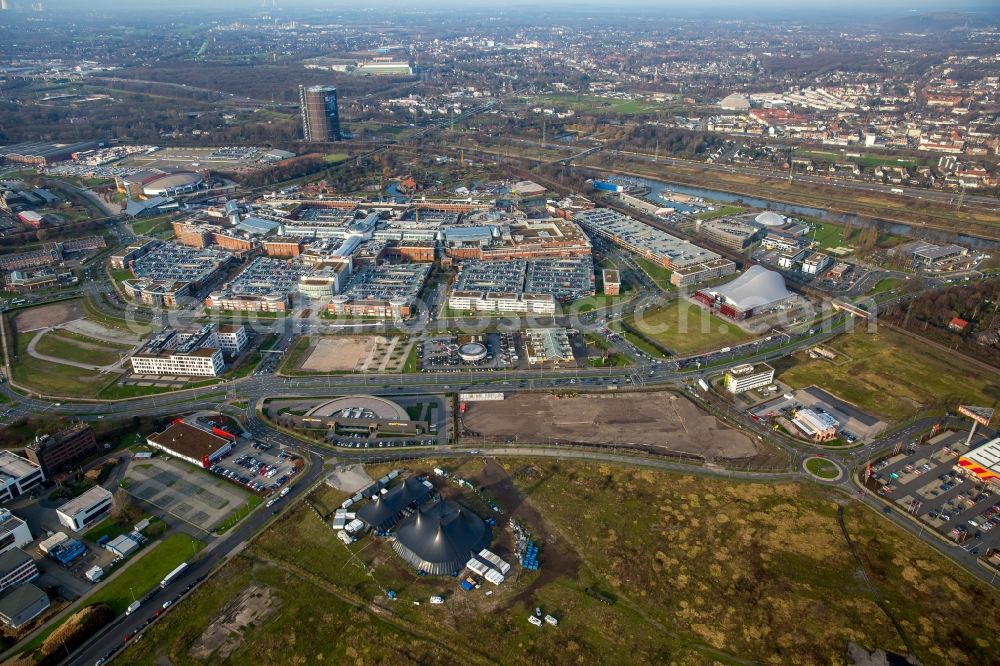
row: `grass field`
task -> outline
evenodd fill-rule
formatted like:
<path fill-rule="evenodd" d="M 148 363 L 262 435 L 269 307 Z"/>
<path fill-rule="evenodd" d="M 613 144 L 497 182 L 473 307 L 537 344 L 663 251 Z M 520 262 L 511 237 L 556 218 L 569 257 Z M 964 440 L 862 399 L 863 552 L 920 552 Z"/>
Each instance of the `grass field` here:
<path fill-rule="evenodd" d="M 140 235 L 150 235 L 158 231 L 162 228 L 166 228 L 173 216 L 172 214 L 168 214 L 146 218 L 133 222 L 132 227 L 135 234 Z"/>
<path fill-rule="evenodd" d="M 42 360 L 33 357 L 26 351 L 33 334 L 27 333 L 17 335 L 18 356 L 11 364 L 12 377 L 17 383 L 43 394 L 71 397 L 94 397 L 108 384 L 118 376 L 111 374 L 101 374 L 90 370 Z"/>
<path fill-rule="evenodd" d="M 811 458 L 806 461 L 805 466 L 809 472 L 823 479 L 833 479 L 837 477 L 839 472 L 837 466 L 827 460 L 819 458 Z"/>
<path fill-rule="evenodd" d="M 687 301 L 676 301 L 665 307 L 636 314 L 629 318 L 629 323 L 647 337 L 663 345 L 668 349 L 679 355 L 694 354 L 717 349 L 751 339 L 751 335 L 718 317 Z"/>
<path fill-rule="evenodd" d="M 755 484 L 594 464 L 504 459 L 502 470 L 520 501 L 515 517 L 526 520 L 541 544 L 541 572 L 527 573 L 515 566 L 505 583 L 487 598 L 482 591 L 462 592 L 453 577 L 419 577 L 371 535 L 346 548 L 304 502 L 293 509 L 158 623 L 124 654 L 129 664 L 204 664 L 192 651 L 213 621 L 231 626 L 231 604 L 251 583 L 269 590 L 279 601 L 276 612 L 238 633 L 222 663 L 366 663 L 517 664 L 638 663 L 676 664 L 739 663 L 839 664 L 849 642 L 906 653 L 903 639 L 876 602 L 837 524 L 837 506 L 842 497 L 810 484 L 778 483 Z M 847 531 L 859 546 L 864 567 L 922 663 L 989 663 L 999 641 L 1000 603 L 993 591 L 862 505 L 849 504 L 844 515 Z M 485 473 L 483 460 L 446 461 L 447 470 L 473 480 Z M 322 513 L 335 507 L 344 495 L 323 486 L 309 500 Z M 531 626 L 525 619 L 536 605 L 560 617 L 559 628 Z M 430 594 L 442 594 L 446 603 L 434 607 L 425 602 Z M 588 589 L 600 591 L 614 603 L 606 604 L 587 594 Z M 399 600 L 387 602 L 385 589 L 396 590 Z M 384 466 L 368 470 L 376 477 L 390 468 Z"/>
<path fill-rule="evenodd" d="M 964 363 L 958 359 L 946 357 L 936 349 L 883 327 L 875 334 L 859 332 L 843 335 L 825 346 L 841 355 L 833 362 L 808 359 L 803 352 L 775 362 L 778 378 L 796 388 L 816 384 L 869 412 L 891 420 L 904 419 L 926 409 L 954 409 L 957 404 L 969 404 L 993 407 L 1000 401 L 1000 380 L 997 375 Z"/>
<path fill-rule="evenodd" d="M 709 220 L 739 214 L 746 211 L 746 207 L 728 205 L 724 205 L 712 210 L 708 210 L 697 213 L 692 216 L 694 219 L 701 220 Z"/>
<path fill-rule="evenodd" d="M 38 353 L 77 362 L 98 365 L 110 365 L 116 363 L 120 360 L 120 352 L 126 352 L 131 348 L 123 345 L 117 345 L 79 335 L 68 331 L 56 330 L 44 334 L 39 340 L 35 348 Z"/>
<path fill-rule="evenodd" d="M 881 279 L 868 291 L 867 295 L 872 296 L 882 294 L 892 290 L 898 287 L 905 282 L 903 279 L 889 277 Z"/>
<path fill-rule="evenodd" d="M 677 288 L 670 282 L 671 271 L 649 260 L 639 257 L 633 257 L 635 262 L 657 285 L 662 291 L 676 291 Z"/>
<path fill-rule="evenodd" d="M 144 555 L 141 560 L 86 599 L 87 604 L 105 603 L 118 613 L 122 613 L 133 600 L 132 592 L 137 598 L 158 585 L 164 576 L 183 562 L 192 558 L 195 553 L 204 547 L 203 543 L 187 535 L 178 533 L 168 536 L 160 542 L 150 546 L 152 550 Z"/>

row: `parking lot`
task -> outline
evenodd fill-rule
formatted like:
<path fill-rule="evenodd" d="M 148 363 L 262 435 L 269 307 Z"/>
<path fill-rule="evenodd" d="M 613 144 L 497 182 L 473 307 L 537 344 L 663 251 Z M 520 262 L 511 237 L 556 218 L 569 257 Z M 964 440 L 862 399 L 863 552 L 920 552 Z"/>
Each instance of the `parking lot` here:
<path fill-rule="evenodd" d="M 986 484 L 977 482 L 955 472 L 953 468 L 959 457 L 966 452 L 965 441 L 968 433 L 956 432 L 945 432 L 934 437 L 925 445 L 913 443 L 896 453 L 874 463 L 869 487 L 901 511 L 913 515 L 928 528 L 959 544 L 977 556 L 988 548 L 1000 547 L 1000 503 L 1000 497 Z M 984 443 L 984 439 L 975 439 L 972 447 Z"/>
<path fill-rule="evenodd" d="M 275 449 L 272 445 L 259 442 L 247 442 L 242 440 L 234 446 L 233 450 L 218 462 L 210 467 L 209 471 L 250 491 L 265 496 L 273 494 L 290 482 L 302 464 L 301 458 L 290 452 Z"/>
<path fill-rule="evenodd" d="M 840 423 L 838 438 L 847 445 L 862 441 L 870 441 L 886 429 L 888 425 L 815 385 L 789 393 L 781 394 L 779 397 L 753 409 L 752 414 L 763 419 L 774 413 L 788 418 L 792 410 L 803 407 L 828 413 Z"/>
<path fill-rule="evenodd" d="M 134 497 L 153 506 L 202 530 L 210 531 L 223 522 L 249 499 L 247 492 L 184 461 L 159 455 L 152 458 L 133 461 L 126 473 L 127 491 Z"/>
<path fill-rule="evenodd" d="M 484 371 L 500 369 L 513 369 L 521 366 L 520 334 L 510 333 L 492 333 L 478 336 L 440 337 L 424 341 L 418 351 L 422 372 L 454 372 L 467 371 L 471 369 Z M 459 352 L 460 346 L 471 342 L 483 344 L 486 348 L 487 354 L 482 360 L 474 361 L 463 360 Z M 528 367 L 525 360 L 523 367 Z"/>

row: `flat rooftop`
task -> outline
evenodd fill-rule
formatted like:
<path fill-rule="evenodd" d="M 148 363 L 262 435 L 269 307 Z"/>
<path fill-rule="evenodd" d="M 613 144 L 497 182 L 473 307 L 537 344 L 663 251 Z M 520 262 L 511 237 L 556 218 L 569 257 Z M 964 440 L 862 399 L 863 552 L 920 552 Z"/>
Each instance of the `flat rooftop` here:
<path fill-rule="evenodd" d="M 60 506 L 57 510 L 62 513 L 68 516 L 73 516 L 88 509 L 98 503 L 112 497 L 112 493 L 106 489 L 100 486 L 95 486 L 82 494 Z"/>
<path fill-rule="evenodd" d="M 2 450 L 0 453 L 0 481 L 5 481 L 9 479 L 18 479 L 28 475 L 39 469 L 39 467 L 30 461 L 15 454 L 7 450 Z"/>
<path fill-rule="evenodd" d="M 184 457 L 199 459 L 210 455 L 230 444 L 229 440 L 222 438 L 182 421 L 171 424 L 164 432 L 150 435 L 147 439 L 149 443 L 155 445 Z"/>

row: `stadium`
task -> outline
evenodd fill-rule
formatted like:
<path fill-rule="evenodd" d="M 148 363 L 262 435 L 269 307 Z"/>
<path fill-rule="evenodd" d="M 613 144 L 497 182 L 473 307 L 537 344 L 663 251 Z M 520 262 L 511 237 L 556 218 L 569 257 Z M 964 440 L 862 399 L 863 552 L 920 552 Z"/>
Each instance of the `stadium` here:
<path fill-rule="evenodd" d="M 718 311 L 722 315 L 734 320 L 743 320 L 773 309 L 793 296 L 787 289 L 783 279 L 779 273 L 755 265 L 730 282 L 720 286 L 699 290 L 693 295 L 694 299 Z"/>
<path fill-rule="evenodd" d="M 392 547 L 397 554 L 416 569 L 432 575 L 446 575 L 462 570 L 469 559 L 489 545 L 491 532 L 482 519 L 467 509 L 452 501 L 440 501 L 428 507 L 419 509 L 400 524 L 396 531 L 396 537 Z"/>

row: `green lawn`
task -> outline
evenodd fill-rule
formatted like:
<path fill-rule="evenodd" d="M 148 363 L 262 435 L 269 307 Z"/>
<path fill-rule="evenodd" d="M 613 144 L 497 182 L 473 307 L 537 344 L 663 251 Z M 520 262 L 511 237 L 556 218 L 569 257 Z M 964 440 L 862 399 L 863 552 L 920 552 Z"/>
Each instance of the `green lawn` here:
<path fill-rule="evenodd" d="M 729 205 L 725 205 L 710 211 L 706 210 L 692 215 L 693 218 L 699 220 L 707 220 L 740 214 L 746 211 L 745 207 Z"/>
<path fill-rule="evenodd" d="M 328 163 L 332 163 L 341 162 L 349 158 L 349 155 L 346 153 L 332 152 L 334 153 L 328 153 L 324 155 L 323 160 Z"/>
<path fill-rule="evenodd" d="M 11 364 L 12 378 L 18 383 L 42 394 L 86 398 L 94 397 L 107 385 L 116 379 L 118 375 L 97 373 L 90 370 L 34 358 L 28 353 L 27 348 L 33 334 L 31 332 L 17 335 L 17 357 Z"/>
<path fill-rule="evenodd" d="M 151 546 L 150 552 L 144 554 L 140 560 L 126 569 L 121 575 L 111 581 L 85 600 L 86 604 L 106 603 L 117 613 L 123 613 L 133 600 L 133 595 L 138 598 L 158 585 L 164 576 L 183 562 L 189 560 L 205 546 L 202 542 L 188 535 L 176 533 Z"/>
<path fill-rule="evenodd" d="M 216 534 L 222 534 L 235 525 L 263 502 L 262 498 L 258 495 L 254 493 L 247 493 L 247 501 L 240 505 L 238 509 L 228 517 L 214 529 Z"/>
<path fill-rule="evenodd" d="M 676 301 L 662 308 L 632 315 L 628 323 L 648 338 L 657 342 L 678 355 L 686 355 L 715 350 L 751 339 L 753 336 L 743 331 L 737 326 L 687 301 Z"/>
<path fill-rule="evenodd" d="M 777 361 L 778 378 L 796 388 L 817 385 L 871 413 L 890 420 L 901 420 L 927 410 L 942 411 L 964 404 L 994 407 L 1000 402 L 1000 379 L 998 375 L 964 363 L 960 359 L 947 357 L 935 348 L 882 327 L 875 335 L 860 331 L 843 335 L 824 346 L 839 354 L 833 362 L 809 358 L 803 353 Z"/>
<path fill-rule="evenodd" d="M 588 358 L 587 363 L 589 367 L 599 368 L 606 367 L 627 367 L 631 362 L 628 356 L 618 352 L 612 352 L 607 357 L 599 356 Z"/>
<path fill-rule="evenodd" d="M 677 287 L 670 283 L 671 271 L 654 262 L 641 257 L 633 257 L 635 262 L 657 285 L 661 290 L 668 291 L 676 291 Z"/>
<path fill-rule="evenodd" d="M 531 104 L 542 106 L 552 106 L 569 109 L 580 112 L 607 112 L 625 115 L 631 115 L 643 113 L 653 113 L 667 109 L 667 105 L 647 100 L 625 100 L 609 98 L 593 95 L 559 94 L 534 97 Z"/>
<path fill-rule="evenodd" d="M 36 345 L 36 351 L 42 354 L 77 362 L 98 365 L 111 365 L 117 363 L 120 359 L 120 353 L 128 351 L 130 347 L 113 344 L 77 335 L 64 331 L 51 331 L 46 333 L 41 337 Z"/>
<path fill-rule="evenodd" d="M 628 290 L 624 290 L 622 294 L 618 295 L 613 295 L 597 294 L 579 299 L 569 304 L 560 307 L 564 313 L 584 314 L 591 311 L 609 308 L 631 299 L 632 295 Z"/>
<path fill-rule="evenodd" d="M 404 373 L 415 373 L 420 371 L 418 353 L 419 343 L 415 343 L 410 350 L 404 363 L 403 370 Z"/>
<path fill-rule="evenodd" d="M 827 222 L 813 222 L 815 230 L 815 239 L 820 249 L 827 249 L 850 245 L 850 239 L 843 239 L 844 226 Z M 806 235 L 809 238 L 814 238 L 813 231 Z"/>
<path fill-rule="evenodd" d="M 896 288 L 906 281 L 900 278 L 887 277 L 879 280 L 868 292 L 866 296 L 873 296 L 885 293 Z"/>
<path fill-rule="evenodd" d="M 828 460 L 820 458 L 811 458 L 806 461 L 805 466 L 809 472 L 823 479 L 833 479 L 837 477 L 839 473 L 838 467 Z"/>

